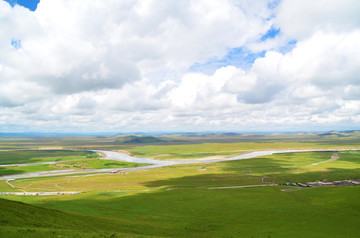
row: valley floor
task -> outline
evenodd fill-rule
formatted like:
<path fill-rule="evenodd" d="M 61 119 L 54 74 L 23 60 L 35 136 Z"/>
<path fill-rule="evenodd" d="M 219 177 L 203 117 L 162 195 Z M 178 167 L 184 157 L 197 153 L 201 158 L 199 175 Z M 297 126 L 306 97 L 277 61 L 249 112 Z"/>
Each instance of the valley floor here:
<path fill-rule="evenodd" d="M 78 174 L 69 174 L 54 176 L 19 178 L 9 181 L 0 179 L 0 193 L 8 193 L 0 197 L 0 237 L 7 237 L 238 237 L 357 237 L 360 218 L 360 207 L 358 200 L 360 193 L 360 186 L 355 184 L 344 186 L 324 186 L 301 188 L 296 184 L 318 181 L 336 181 L 360 178 L 360 150 L 327 151 L 274 151 L 260 151 L 250 154 L 239 155 L 241 159 L 227 158 L 204 160 L 164 160 L 146 167 L 134 167 L 125 172 L 82 175 Z M 116 154 L 103 151 L 109 159 L 116 159 Z M 39 163 L 38 159 L 30 159 L 35 163 Z M 147 163 L 143 160 L 136 162 Z M 25 156 L 23 163 L 27 163 Z M 130 163 L 135 161 L 124 160 Z"/>

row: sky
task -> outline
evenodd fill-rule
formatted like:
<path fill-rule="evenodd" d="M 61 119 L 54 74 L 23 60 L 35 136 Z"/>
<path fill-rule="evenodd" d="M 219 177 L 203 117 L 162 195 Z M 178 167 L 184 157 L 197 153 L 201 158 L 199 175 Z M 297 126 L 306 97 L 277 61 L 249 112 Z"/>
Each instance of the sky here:
<path fill-rule="evenodd" d="M 0 132 L 144 132 L 209 131 L 314 131 L 360 129 L 360 0 L 350 0 L 190 0 L 48 0 L 32 1 L 0 0 Z"/>

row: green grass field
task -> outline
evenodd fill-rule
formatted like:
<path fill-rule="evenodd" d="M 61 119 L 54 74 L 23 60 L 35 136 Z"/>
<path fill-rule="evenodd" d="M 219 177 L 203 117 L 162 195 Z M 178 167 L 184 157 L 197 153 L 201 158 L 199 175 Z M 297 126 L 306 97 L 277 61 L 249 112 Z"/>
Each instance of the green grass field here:
<path fill-rule="evenodd" d="M 53 165 L 51 165 L 51 167 L 56 168 L 60 168 L 65 169 L 70 168 L 85 169 L 89 169 L 114 168 L 135 167 L 147 165 L 149 164 L 145 164 L 126 162 L 119 161 L 100 159 L 79 159 L 81 160 L 76 160 L 60 162 Z"/>
<path fill-rule="evenodd" d="M 0 167 L 0 175 L 8 175 L 25 173 L 42 171 L 46 171 L 66 169 L 90 169 L 115 168 L 136 167 L 145 165 L 145 164 L 99 159 L 98 160 L 99 154 L 89 151 L 84 152 L 82 151 L 72 151 L 50 150 L 38 150 L 36 151 L 0 151 L 0 164 L 17 164 L 47 162 L 54 161 L 58 163 L 54 164 L 37 164 L 26 166 L 10 166 Z"/>
<path fill-rule="evenodd" d="M 63 150 L 20 150 L 16 151 L 0 151 L 0 164 L 13 164 L 30 163 L 34 163 L 54 161 L 68 160 L 85 158 L 92 157 L 97 154 L 90 151 L 85 151 Z"/>
<path fill-rule="evenodd" d="M 131 230 L 126 228 L 125 225 L 123 227 L 119 227 L 117 223 L 109 219 L 100 219 L 93 217 L 68 213 L 39 207 L 13 201 L 6 200 L 0 198 L 1 215 L 0 220 L 0 237 L 29 237 L 33 238 L 44 237 L 138 237 Z M 124 230 L 128 230 L 129 234 Z"/>
<path fill-rule="evenodd" d="M 325 143 L 289 142 L 283 141 L 250 142 L 228 143 L 208 143 L 198 144 L 176 145 L 155 145 L 131 147 L 126 149 L 133 155 L 141 157 L 150 157 L 158 159 L 180 159 L 197 158 L 222 155 L 227 156 L 241 154 L 251 151 L 260 150 L 290 149 L 334 149 L 359 148 L 359 144 L 343 145 L 345 144 Z"/>
<path fill-rule="evenodd" d="M 314 152 L 279 154 L 252 159 L 204 165 L 200 164 L 172 166 L 144 171 L 139 171 L 122 175 L 101 175 L 86 177 L 56 177 L 16 180 L 13 184 L 19 187 L 27 187 L 29 191 L 40 189 L 55 189 L 54 184 L 65 187 L 65 191 L 83 190 L 88 192 L 76 195 L 33 197 L 12 196 L 6 198 L 31 204 L 45 208 L 58 210 L 68 214 L 86 216 L 90 219 L 98 218 L 108 220 L 120 227 L 119 230 L 109 229 L 114 235 L 123 232 L 119 237 L 137 235 L 152 236 L 191 237 L 356 237 L 360 218 L 357 200 L 360 194 L 360 186 L 332 187 L 322 187 L 286 192 L 280 191 L 287 186 L 224 189 L 207 189 L 214 187 L 262 184 L 261 179 L 264 175 L 269 180 L 294 182 L 299 181 L 313 181 L 319 179 L 344 179 L 360 177 L 360 154 L 359 151 L 339 152 L 339 159 L 312 166 L 311 164 L 329 160 L 334 152 Z M 74 229 L 74 237 L 79 234 L 88 235 L 85 231 Z M 95 228 L 94 233 L 90 233 L 95 237 L 103 231 L 99 228 Z M 34 234 L 40 232 L 36 227 Z M 46 231 L 51 235 L 52 229 Z M 5 189 L 1 183 L 0 189 Z M 336 168 L 337 172 L 330 172 Z"/>
<path fill-rule="evenodd" d="M 0 167 L 0 175 L 6 175 L 19 174 L 33 172 L 42 171 L 46 171 L 55 170 L 58 168 L 52 167 L 49 165 L 43 164 L 45 165 L 36 165 L 17 167 L 19 166 L 12 166 Z"/>
<path fill-rule="evenodd" d="M 360 186 L 321 187 L 300 189 L 289 186 L 268 186 L 214 189 L 220 187 L 255 185 L 265 185 L 269 182 L 281 183 L 288 182 L 309 182 L 325 179 L 329 180 L 360 179 L 360 151 L 324 152 L 310 152 L 282 153 L 250 159 L 224 162 L 178 165 L 119 174 L 102 174 L 91 176 L 62 176 L 20 179 L 11 182 L 17 189 L 11 187 L 0 179 L 0 192 L 75 191 L 84 191 L 76 195 L 46 196 L 4 196 L 0 200 L 0 237 L 260 237 L 357 237 L 360 218 L 360 207 L 358 200 L 360 193 Z M 189 158 L 243 153 L 251 150 L 271 148 L 296 148 L 300 143 L 245 143 L 221 143 L 176 145 L 139 146 L 128 148 L 131 152 L 138 155 L 165 159 L 176 158 Z M 59 161 L 56 166 L 63 167 L 79 166 L 81 168 L 96 168 L 106 166 L 118 166 L 119 161 L 110 161 L 93 158 L 82 158 L 69 161 Z M 306 148 L 335 148 L 335 145 L 306 143 Z M 340 143 L 339 147 L 354 148 L 354 145 L 345 145 Z"/>
<path fill-rule="evenodd" d="M 45 164 L 41 165 L 19 166 L 12 166 L 0 167 L 0 175 L 6 175 L 26 173 L 32 172 L 43 171 L 59 170 L 70 169 L 91 169 L 114 168 L 119 168 L 136 167 L 146 165 L 144 164 L 135 163 L 127 162 L 123 162 L 110 160 L 94 159 L 74 159 L 70 161 L 65 161 L 50 165 Z"/>

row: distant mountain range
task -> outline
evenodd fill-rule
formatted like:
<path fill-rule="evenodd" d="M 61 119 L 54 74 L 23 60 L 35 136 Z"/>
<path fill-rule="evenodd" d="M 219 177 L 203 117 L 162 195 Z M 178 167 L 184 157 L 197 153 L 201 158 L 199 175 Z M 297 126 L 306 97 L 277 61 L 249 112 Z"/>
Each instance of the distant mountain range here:
<path fill-rule="evenodd" d="M 301 136 L 299 135 L 308 136 L 335 137 L 348 137 L 354 135 L 360 135 L 360 130 L 352 130 L 336 131 L 323 132 L 252 132 L 244 132 L 246 133 L 238 132 L 179 132 L 147 133 L 126 133 L 116 134 L 112 132 L 83 133 L 77 132 L 71 133 L 49 132 L 0 132 L 0 138 L 18 138 L 41 137 L 51 137 L 84 136 L 95 136 L 98 138 L 110 138 L 115 136 L 118 143 L 130 144 L 133 143 L 145 143 L 176 142 L 169 138 L 172 138 L 220 138 L 233 138 L 237 137 L 248 138 L 253 138 L 277 136 L 282 136 L 286 135 L 291 136 Z"/>
<path fill-rule="evenodd" d="M 165 141 L 158 138 L 151 136 L 142 136 L 133 135 L 129 136 L 121 137 L 114 142 L 116 144 L 136 144 L 153 143 L 158 143 L 163 142 Z"/>

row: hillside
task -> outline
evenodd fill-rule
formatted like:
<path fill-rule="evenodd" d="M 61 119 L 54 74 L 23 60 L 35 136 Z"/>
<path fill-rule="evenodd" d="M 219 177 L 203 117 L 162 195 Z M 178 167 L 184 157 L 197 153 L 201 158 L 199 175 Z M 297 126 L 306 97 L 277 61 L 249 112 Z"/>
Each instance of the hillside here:
<path fill-rule="evenodd" d="M 118 144 L 131 144 L 156 143 L 164 142 L 165 141 L 158 138 L 151 136 L 127 136 L 118 139 L 113 143 Z"/>
<path fill-rule="evenodd" d="M 0 237 L 65 237 L 117 237 L 125 237 L 129 236 L 134 237 L 134 234 L 125 234 L 120 231 L 124 228 L 106 219 L 98 219 L 94 217 L 73 214 L 26 204 L 19 202 L 3 199 L 0 198 Z"/>

